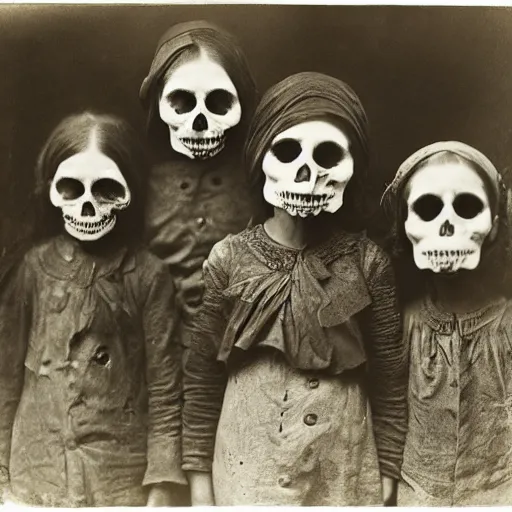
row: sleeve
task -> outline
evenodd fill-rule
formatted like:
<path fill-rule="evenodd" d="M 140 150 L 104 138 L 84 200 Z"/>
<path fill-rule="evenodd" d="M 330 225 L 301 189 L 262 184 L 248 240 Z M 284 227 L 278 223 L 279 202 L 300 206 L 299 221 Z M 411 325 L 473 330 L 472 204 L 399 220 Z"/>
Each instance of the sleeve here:
<path fill-rule="evenodd" d="M 364 330 L 369 356 L 369 389 L 374 429 L 381 473 L 381 475 L 399 479 L 407 424 L 407 405 L 406 401 L 407 383 L 407 365 L 406 350 L 402 341 L 402 323 L 396 294 L 394 274 L 388 257 L 374 244 L 367 253 L 365 259 L 366 271 L 372 302 L 364 314 Z"/>
<path fill-rule="evenodd" d="M 18 267 L 5 275 L 1 282 L 0 289 L 0 472 L 2 479 L 0 486 L 5 485 L 9 478 L 9 465 L 11 445 L 12 429 L 17 409 L 22 392 L 24 379 L 24 365 L 30 325 L 31 297 L 32 291 L 29 284 L 27 264 L 23 261 Z"/>
<path fill-rule="evenodd" d="M 227 380 L 227 372 L 224 364 L 217 361 L 217 350 L 226 327 L 226 319 L 222 291 L 227 285 L 227 274 L 223 269 L 228 267 L 229 247 L 221 241 L 212 250 L 204 266 L 205 291 L 202 304 L 191 328 L 191 341 L 184 362 L 184 395 L 185 399 L 183 427 L 183 470 L 188 471 L 211 472 L 215 437 Z"/>
<path fill-rule="evenodd" d="M 143 486 L 164 482 L 186 484 L 187 481 L 181 469 L 181 414 L 182 410 L 181 391 L 181 349 L 176 336 L 177 314 L 175 304 L 175 290 L 170 276 L 162 263 L 152 277 L 152 282 L 144 305 L 143 318 L 143 325 L 145 337 L 146 377 L 148 396 L 148 420 L 147 467 L 143 482 Z"/>

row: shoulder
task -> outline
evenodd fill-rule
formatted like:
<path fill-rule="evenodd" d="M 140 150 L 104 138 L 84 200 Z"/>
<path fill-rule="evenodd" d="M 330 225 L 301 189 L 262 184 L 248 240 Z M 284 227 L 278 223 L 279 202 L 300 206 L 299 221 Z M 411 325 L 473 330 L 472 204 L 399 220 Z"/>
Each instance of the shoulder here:
<path fill-rule="evenodd" d="M 214 244 L 207 259 L 208 265 L 219 266 L 225 266 L 229 264 L 234 256 L 239 250 L 243 242 L 242 232 L 237 234 L 228 234 L 221 240 Z"/>
<path fill-rule="evenodd" d="M 39 260 L 39 258 L 49 250 L 50 250 L 54 242 L 55 238 L 51 238 L 37 244 L 29 249 L 25 254 L 22 261 L 25 265 L 30 266 L 34 266 Z"/>
<path fill-rule="evenodd" d="M 385 283 L 394 284 L 394 276 L 391 258 L 383 248 L 379 244 L 372 240 L 364 233 L 360 233 L 356 235 L 350 235 L 352 240 L 357 248 L 357 254 L 359 261 L 359 265 L 366 280 L 370 285 L 377 284 L 381 285 Z"/>
<path fill-rule="evenodd" d="M 241 258 L 247 254 L 249 241 L 255 228 L 251 226 L 236 234 L 229 234 L 219 241 L 213 246 L 205 263 L 203 269 L 225 274 L 229 274 L 229 269 Z"/>
<path fill-rule="evenodd" d="M 359 245 L 360 249 L 361 264 L 366 273 L 370 275 L 374 275 L 384 271 L 391 271 L 392 267 L 391 258 L 381 246 L 363 234 L 361 236 Z"/>

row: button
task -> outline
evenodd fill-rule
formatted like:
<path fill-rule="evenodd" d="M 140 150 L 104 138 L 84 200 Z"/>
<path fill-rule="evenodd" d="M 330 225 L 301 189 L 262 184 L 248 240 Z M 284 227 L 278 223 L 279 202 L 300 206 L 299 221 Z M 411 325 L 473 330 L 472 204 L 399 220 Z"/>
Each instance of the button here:
<path fill-rule="evenodd" d="M 189 188 L 190 187 L 190 183 L 186 182 L 182 182 L 180 185 L 180 188 L 183 190 L 185 190 Z"/>
<path fill-rule="evenodd" d="M 314 426 L 317 422 L 318 417 L 317 416 L 316 414 L 307 414 L 304 418 L 304 423 L 309 426 Z"/>
<path fill-rule="evenodd" d="M 287 476 L 283 475 L 278 478 L 278 482 L 279 486 L 284 487 L 288 487 L 291 483 L 291 479 Z"/>
<path fill-rule="evenodd" d="M 222 183 L 222 178 L 218 177 L 219 176 L 215 176 L 212 178 L 212 182 L 214 186 L 220 186 Z"/>
<path fill-rule="evenodd" d="M 319 384 L 319 380 L 316 378 L 311 378 L 308 383 L 310 388 L 313 389 L 314 389 L 318 388 Z"/>
<path fill-rule="evenodd" d="M 196 223 L 199 227 L 203 227 L 206 223 L 206 219 L 204 217 L 200 217 L 196 219 Z"/>
<path fill-rule="evenodd" d="M 450 384 L 450 385 L 452 388 L 456 388 L 458 385 L 458 383 L 456 379 L 454 379 Z"/>
<path fill-rule="evenodd" d="M 69 440 L 66 440 L 65 445 L 68 450 L 76 450 L 78 446 L 75 440 L 71 439 L 67 439 Z"/>

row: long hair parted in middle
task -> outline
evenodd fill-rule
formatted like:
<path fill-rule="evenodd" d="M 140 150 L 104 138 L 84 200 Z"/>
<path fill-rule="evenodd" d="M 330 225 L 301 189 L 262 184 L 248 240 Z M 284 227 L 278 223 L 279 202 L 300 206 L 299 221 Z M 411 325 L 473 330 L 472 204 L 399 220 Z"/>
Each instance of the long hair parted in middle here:
<path fill-rule="evenodd" d="M 273 215 L 273 207 L 264 201 L 263 192 L 265 177 L 262 168 L 262 161 L 274 138 L 288 128 L 307 121 L 322 120 L 330 122 L 343 131 L 350 141 L 350 151 L 354 161 L 354 173 L 345 190 L 343 206 L 333 214 L 322 212 L 317 217 L 305 218 L 313 239 L 319 240 L 328 236 L 337 230 L 359 231 L 365 228 L 367 211 L 364 191 L 369 161 L 368 123 L 365 111 L 359 98 L 349 85 L 336 78 L 316 72 L 302 72 L 288 77 L 267 90 L 256 109 L 249 131 L 244 151 L 244 161 L 250 185 L 256 197 L 261 198 L 263 216 L 255 221 L 262 222 Z"/>
<path fill-rule="evenodd" d="M 49 194 L 51 183 L 60 164 L 65 160 L 87 148 L 93 136 L 100 152 L 114 161 L 125 178 L 131 193 L 131 201 L 129 207 L 117 214 L 118 219 L 114 230 L 116 241 L 127 246 L 139 245 L 143 241 L 144 231 L 144 214 L 147 186 L 148 171 L 145 151 L 136 133 L 130 125 L 120 118 L 110 115 L 86 112 L 68 116 L 59 123 L 49 136 L 37 160 L 35 176 L 35 220 L 32 241 L 36 242 L 57 234 L 62 231 L 63 222 L 61 210 L 51 204 Z"/>

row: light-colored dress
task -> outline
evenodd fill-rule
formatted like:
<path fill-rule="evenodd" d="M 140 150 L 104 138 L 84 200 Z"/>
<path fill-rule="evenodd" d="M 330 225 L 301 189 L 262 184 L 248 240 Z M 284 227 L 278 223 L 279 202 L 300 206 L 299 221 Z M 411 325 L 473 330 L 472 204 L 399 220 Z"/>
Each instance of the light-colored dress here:
<path fill-rule="evenodd" d="M 184 470 L 212 472 L 216 505 L 382 505 L 381 476 L 399 477 L 406 419 L 405 392 L 406 379 L 400 326 L 391 271 L 386 256 L 364 236 L 343 234 L 318 247 L 300 251 L 279 246 L 269 238 L 262 225 L 225 239 L 214 247 L 205 270 L 205 302 L 198 315 L 193 342 L 185 362 L 184 453 Z"/>

